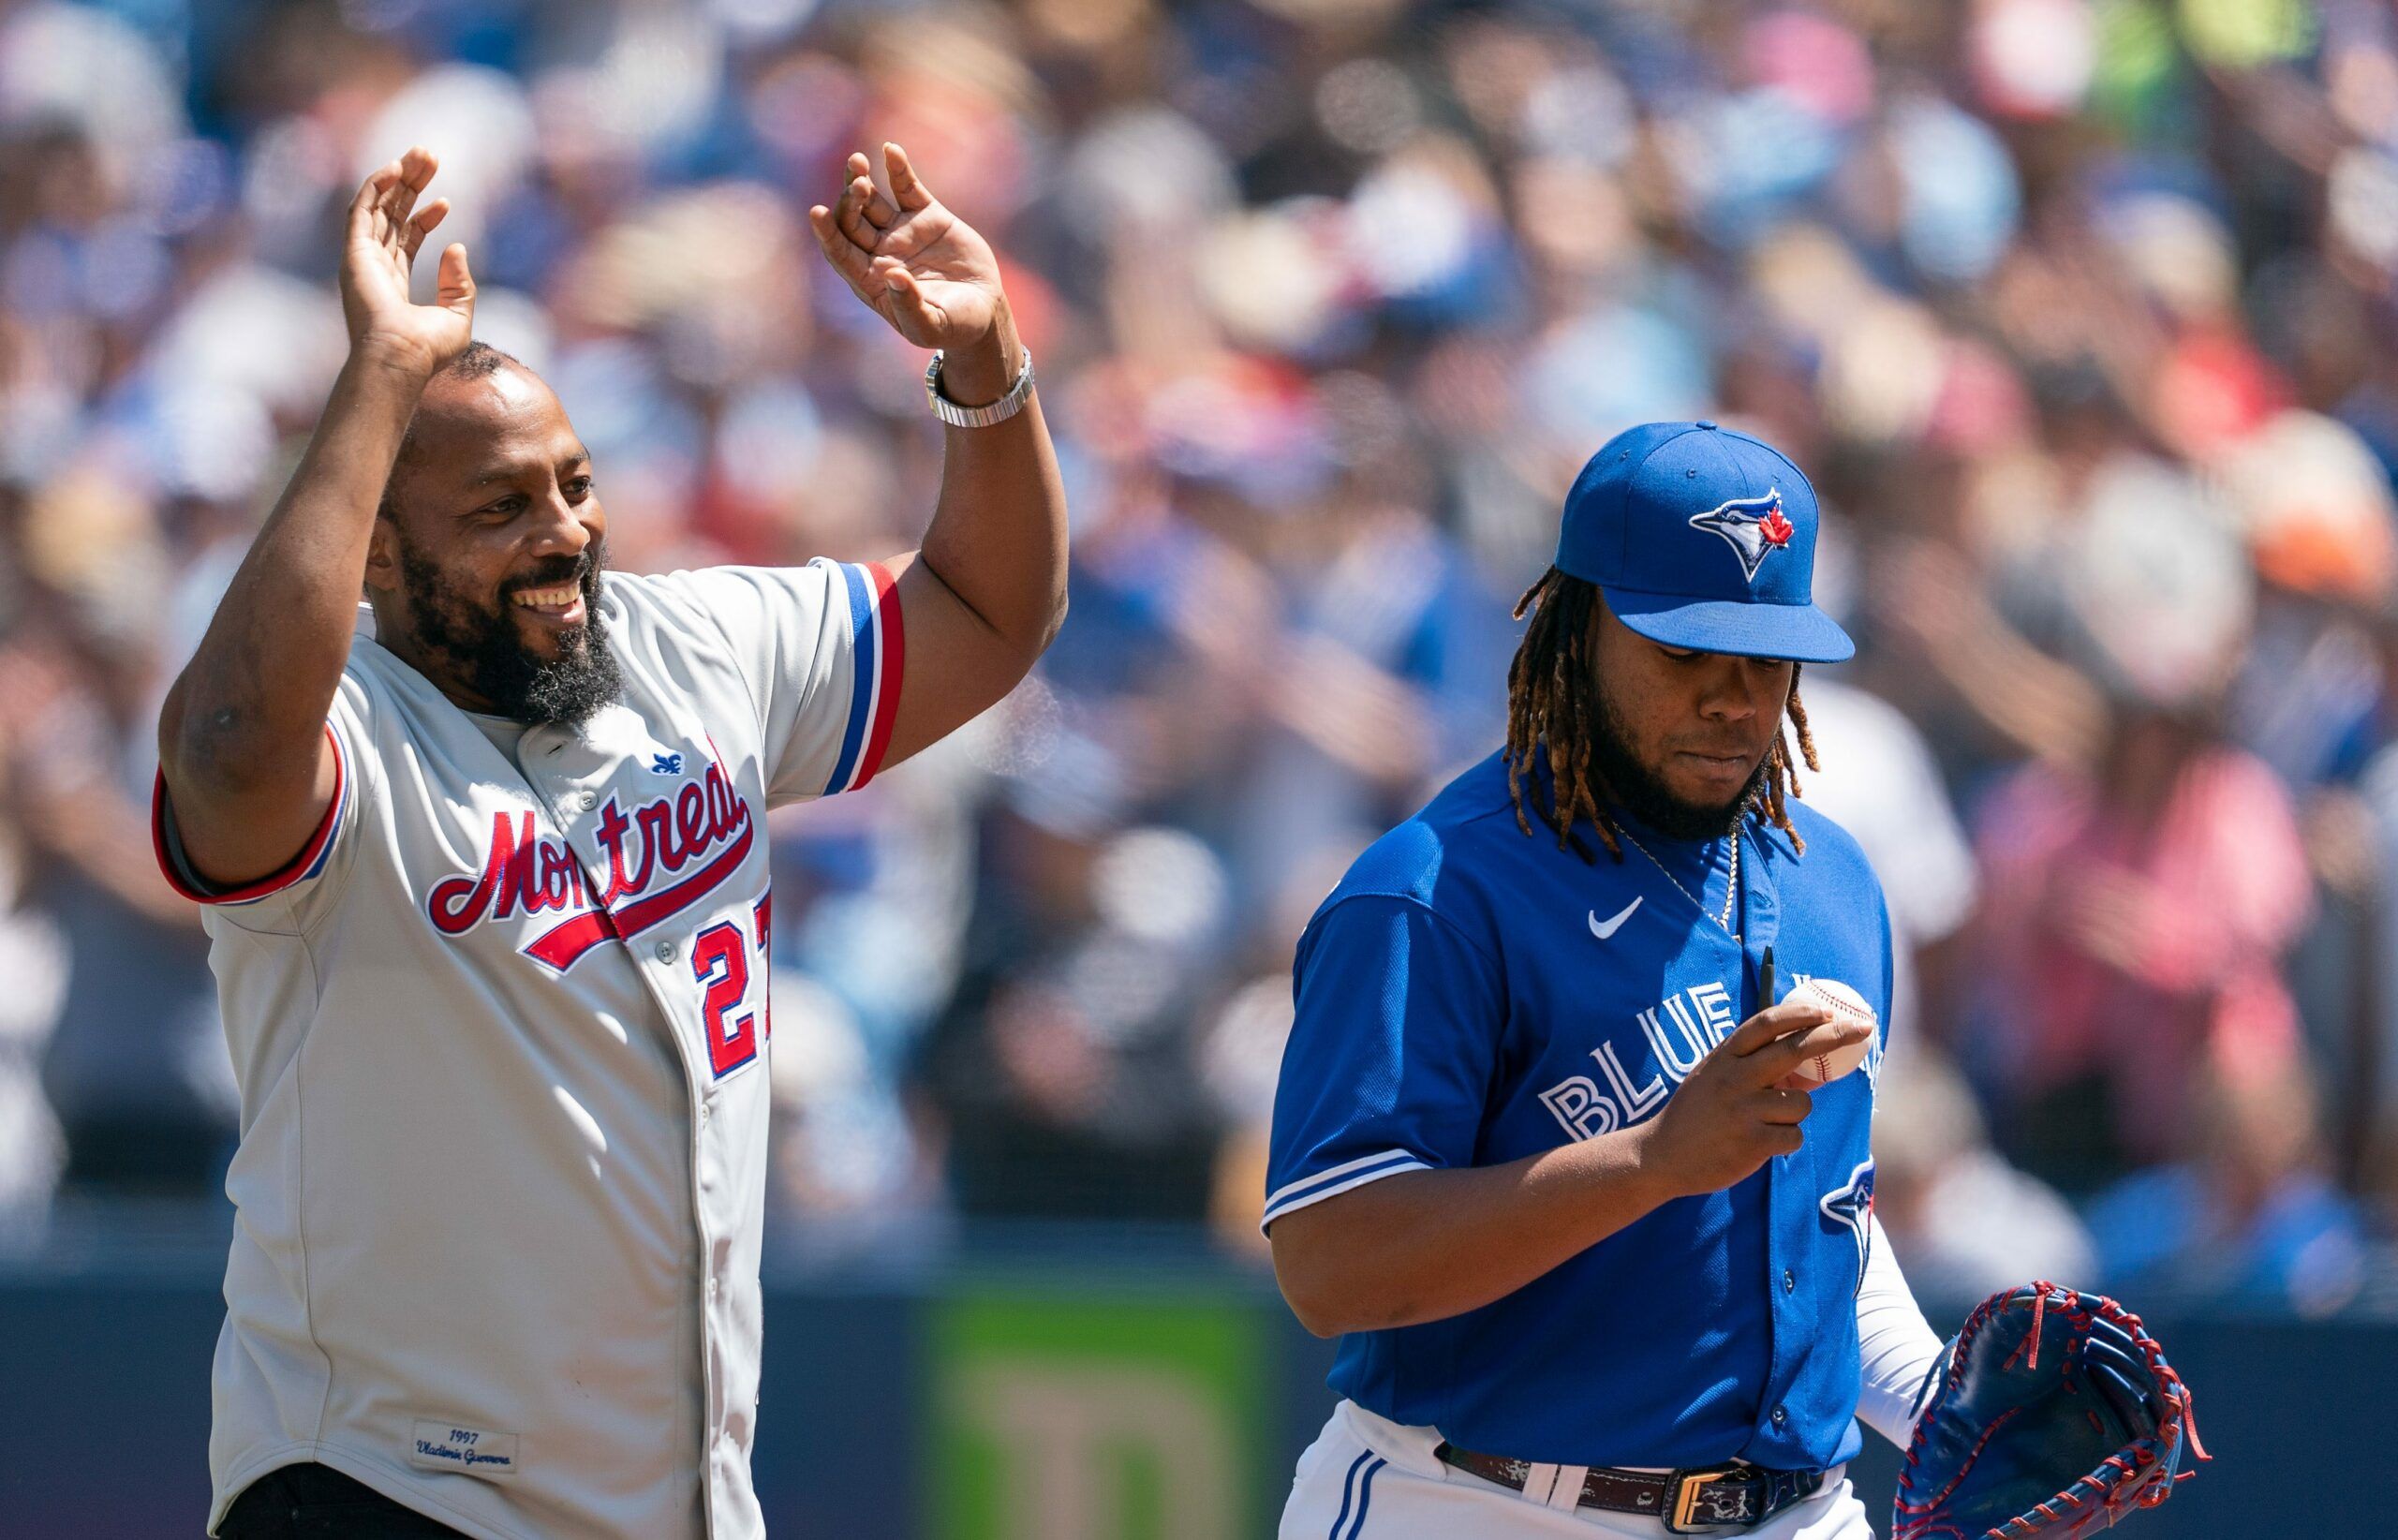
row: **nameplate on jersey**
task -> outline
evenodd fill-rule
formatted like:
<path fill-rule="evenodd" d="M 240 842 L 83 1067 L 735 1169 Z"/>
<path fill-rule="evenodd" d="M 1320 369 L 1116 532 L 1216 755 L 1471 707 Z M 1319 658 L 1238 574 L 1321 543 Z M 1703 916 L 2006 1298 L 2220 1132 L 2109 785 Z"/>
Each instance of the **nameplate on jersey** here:
<path fill-rule="evenodd" d="M 421 1468 L 448 1471 L 492 1478 L 511 1477 L 517 1473 L 519 1436 L 515 1433 L 470 1427 L 450 1420 L 419 1418 L 414 1421 L 408 1463 Z"/>
<path fill-rule="evenodd" d="M 755 829 L 750 808 L 720 764 L 711 762 L 674 791 L 625 810 L 614 795 L 598 810 L 594 831 L 609 863 L 605 886 L 595 894 L 567 840 L 541 834 L 535 810 L 496 812 L 480 870 L 450 877 L 432 884 L 423 906 L 432 924 L 445 935 L 457 937 L 485 923 L 558 911 L 564 917 L 521 949 L 525 955 L 561 973 L 606 940 L 629 939 L 698 903 L 739 869 L 751 851 Z"/>

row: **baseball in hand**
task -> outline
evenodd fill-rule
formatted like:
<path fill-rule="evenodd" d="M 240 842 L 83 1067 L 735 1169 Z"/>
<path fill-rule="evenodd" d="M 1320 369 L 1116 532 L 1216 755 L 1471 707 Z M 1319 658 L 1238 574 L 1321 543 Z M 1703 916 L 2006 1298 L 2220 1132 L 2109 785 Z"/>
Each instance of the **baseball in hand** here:
<path fill-rule="evenodd" d="M 1871 1028 L 1878 1025 L 1875 1014 L 1866 1000 L 1849 986 L 1834 979 L 1809 978 L 1797 985 L 1784 1000 L 1815 1006 L 1830 1013 L 1835 1023 L 1861 1022 Z M 1825 1085 L 1854 1071 L 1865 1060 L 1873 1036 L 1806 1060 L 1793 1073 L 1792 1078 L 1804 1085 Z"/>

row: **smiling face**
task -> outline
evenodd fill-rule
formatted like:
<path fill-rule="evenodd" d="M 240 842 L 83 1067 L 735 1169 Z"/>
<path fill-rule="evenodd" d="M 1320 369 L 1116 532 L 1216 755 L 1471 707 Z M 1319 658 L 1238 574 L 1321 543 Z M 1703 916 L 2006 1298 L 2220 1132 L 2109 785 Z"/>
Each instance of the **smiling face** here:
<path fill-rule="evenodd" d="M 424 392 L 389 483 L 371 543 L 366 578 L 381 640 L 463 707 L 531 722 L 579 721 L 619 694 L 621 684 L 598 611 L 606 525 L 585 452 L 554 392 L 524 367 L 486 349 L 437 377 Z"/>
<path fill-rule="evenodd" d="M 1591 752 L 1602 777 L 1629 812 L 1667 837 L 1689 839 L 1717 837 L 1731 831 L 1764 783 L 1767 757 L 1778 736 L 1795 676 L 1792 662 L 1671 648 L 1651 641 L 1627 628 L 1599 599 L 1592 606 L 1589 644 L 1599 707 Z"/>

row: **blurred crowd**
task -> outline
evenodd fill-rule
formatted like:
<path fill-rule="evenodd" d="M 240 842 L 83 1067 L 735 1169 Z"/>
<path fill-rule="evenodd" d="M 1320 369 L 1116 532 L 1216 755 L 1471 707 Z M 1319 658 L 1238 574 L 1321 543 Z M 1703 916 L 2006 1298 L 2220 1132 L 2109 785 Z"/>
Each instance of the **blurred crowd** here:
<path fill-rule="evenodd" d="M 822 270 L 804 224 L 851 149 L 891 139 L 999 250 L 1068 475 L 1074 539 L 1071 621 L 1033 680 L 967 733 L 851 795 L 777 815 L 775 1249 L 788 1266 L 906 1255 L 984 1216 L 1203 1222 L 1251 1252 L 1296 931 L 1350 856 L 1502 736 L 1513 599 L 1545 565 L 1564 486 L 1596 444 L 1636 420 L 1709 415 L 1757 429 L 1813 471 L 1828 517 L 1818 591 L 1861 640 L 1857 662 L 1803 680 L 1825 769 L 1801 789 L 1863 839 L 1891 895 L 1902 985 L 1878 1118 L 1879 1212 L 1925 1292 L 1966 1294 L 2035 1275 L 2315 1313 L 2398 1303 L 2398 18 L 2368 0 L 1038 0 L 934 6 L 826 0 L 43 0 L 0 5 L 0 1237 L 35 1245 L 60 1204 L 214 1192 L 236 1110 L 198 916 L 157 879 L 147 830 L 155 707 L 291 465 L 345 347 L 332 280 L 341 205 L 365 170 L 414 141 L 435 149 L 482 289 L 477 329 L 552 380 L 593 452 L 620 567 L 874 557 L 911 544 L 931 510 L 940 452 L 913 355 Z"/>

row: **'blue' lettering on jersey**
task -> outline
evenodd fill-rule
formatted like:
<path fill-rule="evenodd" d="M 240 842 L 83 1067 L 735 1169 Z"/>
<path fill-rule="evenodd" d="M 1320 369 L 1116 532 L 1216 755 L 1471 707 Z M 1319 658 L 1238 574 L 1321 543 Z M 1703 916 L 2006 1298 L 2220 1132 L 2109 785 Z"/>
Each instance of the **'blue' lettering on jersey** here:
<path fill-rule="evenodd" d="M 1295 1019 L 1276 1097 L 1266 1222 L 1402 1171 L 1499 1164 L 1652 1119 L 1701 1059 L 1755 1010 L 1760 953 L 1774 945 L 1781 995 L 1803 976 L 1838 979 L 1887 1018 L 1891 958 L 1881 889 L 1853 839 L 1828 821 L 1794 803 L 1803 859 L 1780 832 L 1752 820 L 1742 851 L 1745 952 L 1688 894 L 1722 911 L 1724 844 L 1676 842 L 1634 829 L 1688 895 L 1630 846 L 1618 863 L 1584 830 L 1597 863 L 1586 864 L 1535 821 L 1529 838 L 1517 827 L 1502 759 L 1492 755 L 1363 854 L 1310 923 L 1297 950 Z M 1870 1118 L 1882 1044 L 1873 1044 L 1866 1069 L 1815 1093 L 1804 1147 L 1727 1191 L 1671 1202 L 1508 1296 L 1447 1321 L 1344 1337 L 1330 1385 L 1369 1410 L 1404 1424 L 1434 1426 L 1458 1446 L 1539 1462 L 1670 1467 L 1740 1459 L 1775 1468 L 1827 1467 L 1854 1456 L 1860 1371 L 1854 1310 L 1871 1190 Z"/>

